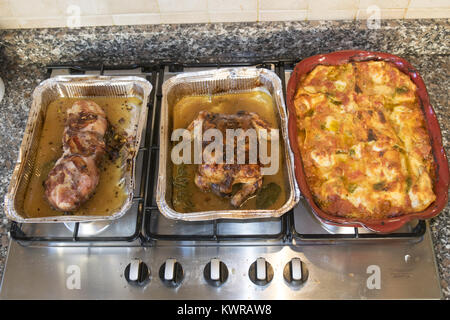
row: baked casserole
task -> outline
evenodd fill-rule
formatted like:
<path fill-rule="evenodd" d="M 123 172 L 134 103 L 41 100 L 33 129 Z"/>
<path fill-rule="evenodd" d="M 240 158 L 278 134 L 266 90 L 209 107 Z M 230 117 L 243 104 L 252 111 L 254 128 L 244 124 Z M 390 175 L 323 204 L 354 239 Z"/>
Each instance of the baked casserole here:
<path fill-rule="evenodd" d="M 348 62 L 337 66 L 319 65 L 300 79 L 295 95 L 294 102 L 297 117 L 298 141 L 307 182 L 317 205 L 327 213 L 337 216 L 367 220 L 375 220 L 423 211 L 436 199 L 433 186 L 435 168 L 431 145 L 425 120 L 416 91 L 416 85 L 392 63 L 383 61 Z"/>

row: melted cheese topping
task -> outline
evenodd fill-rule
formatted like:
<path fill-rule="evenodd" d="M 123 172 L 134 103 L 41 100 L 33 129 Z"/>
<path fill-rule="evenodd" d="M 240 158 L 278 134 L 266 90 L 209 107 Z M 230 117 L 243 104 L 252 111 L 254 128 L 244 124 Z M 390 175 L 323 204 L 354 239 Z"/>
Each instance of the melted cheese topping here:
<path fill-rule="evenodd" d="M 343 64 L 338 66 L 318 66 L 300 80 L 294 102 L 299 130 L 298 143 L 301 151 L 308 184 L 318 205 L 327 212 L 336 215 L 371 220 L 423 211 L 437 198 L 433 191 L 434 164 L 430 141 L 423 116 L 416 93 L 416 87 L 407 75 L 398 70 L 394 65 L 381 61 L 370 61 Z"/>

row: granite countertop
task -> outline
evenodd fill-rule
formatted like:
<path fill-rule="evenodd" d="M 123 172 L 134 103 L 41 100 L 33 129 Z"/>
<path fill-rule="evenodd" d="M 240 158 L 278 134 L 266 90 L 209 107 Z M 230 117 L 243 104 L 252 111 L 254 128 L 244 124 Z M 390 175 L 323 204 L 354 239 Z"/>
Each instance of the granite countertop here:
<path fill-rule="evenodd" d="M 5 83 L 6 93 L 0 104 L 0 199 L 4 199 L 17 156 L 27 119 L 33 90 L 46 76 L 45 65 L 66 63 L 91 64 L 102 62 L 109 65 L 153 62 L 163 60 L 186 62 L 231 61 L 248 61 L 257 58 L 285 58 L 298 60 L 315 54 L 347 49 L 357 49 L 389 52 L 400 56 L 410 61 L 423 77 L 429 92 L 431 103 L 435 110 L 441 127 L 444 147 L 450 151 L 450 108 L 448 101 L 450 55 L 449 19 L 432 19 L 428 20 L 384 20 L 379 29 L 368 29 L 365 21 L 339 21 L 235 23 L 106 27 L 90 27 L 74 29 L 46 29 L 0 30 L 0 76 Z M 444 299 L 450 299 L 450 208 L 448 204 L 444 211 L 430 221 L 432 235 Z M 2 208 L 0 212 L 0 279 L 4 268 L 9 240 L 7 234 L 9 225 Z"/>

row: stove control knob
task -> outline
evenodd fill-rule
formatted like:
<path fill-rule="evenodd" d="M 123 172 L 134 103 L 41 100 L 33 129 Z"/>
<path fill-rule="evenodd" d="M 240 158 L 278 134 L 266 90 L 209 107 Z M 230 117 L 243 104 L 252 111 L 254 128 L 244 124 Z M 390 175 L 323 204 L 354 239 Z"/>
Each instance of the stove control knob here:
<path fill-rule="evenodd" d="M 262 286 L 266 285 L 272 281 L 274 273 L 273 274 L 273 269 L 270 263 L 265 260 L 265 258 L 260 257 L 253 263 L 252 264 L 249 269 L 249 277 L 252 282 L 258 285 Z"/>
<path fill-rule="evenodd" d="M 150 280 L 150 274 L 151 276 L 150 270 L 146 264 L 139 259 L 133 259 L 127 266 L 125 269 L 124 274 L 125 278 L 127 281 L 129 283 L 136 286 L 143 286 L 147 284 Z"/>
<path fill-rule="evenodd" d="M 286 264 L 284 269 L 283 274 L 285 281 L 290 285 L 297 287 L 301 286 L 307 279 L 308 277 L 308 270 L 304 263 L 298 258 L 294 258 Z"/>
<path fill-rule="evenodd" d="M 159 270 L 159 276 L 161 280 L 166 286 L 171 287 L 176 287 L 180 285 L 184 277 L 184 273 L 181 264 L 174 259 L 169 257 L 161 266 Z"/>
<path fill-rule="evenodd" d="M 217 258 L 213 258 L 204 268 L 204 277 L 208 284 L 212 285 L 213 286 L 218 287 L 220 286 L 227 281 L 228 275 L 228 270 L 226 264 L 221 261 Z"/>

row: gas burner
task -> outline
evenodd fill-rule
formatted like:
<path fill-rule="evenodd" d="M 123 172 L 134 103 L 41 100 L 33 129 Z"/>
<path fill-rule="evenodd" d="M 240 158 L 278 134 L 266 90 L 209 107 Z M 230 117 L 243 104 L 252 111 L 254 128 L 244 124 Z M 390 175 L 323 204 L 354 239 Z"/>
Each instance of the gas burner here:
<path fill-rule="evenodd" d="M 92 236 L 97 235 L 101 233 L 107 229 L 112 223 L 111 221 L 94 221 L 92 222 L 75 223 L 73 222 L 65 222 L 64 224 L 66 227 L 68 229 L 73 233 L 77 227 L 78 224 L 78 234 L 81 236 Z"/>
<path fill-rule="evenodd" d="M 353 227 L 348 227 L 332 225 L 325 222 L 318 218 L 316 218 L 320 224 L 322 228 L 331 234 L 351 234 L 355 232 L 355 228 Z"/>

